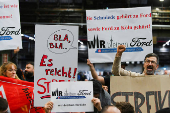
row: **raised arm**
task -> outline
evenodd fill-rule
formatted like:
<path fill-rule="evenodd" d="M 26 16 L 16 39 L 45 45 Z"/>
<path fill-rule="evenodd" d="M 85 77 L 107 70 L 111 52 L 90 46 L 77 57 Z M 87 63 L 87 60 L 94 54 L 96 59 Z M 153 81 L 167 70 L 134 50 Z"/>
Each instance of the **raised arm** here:
<path fill-rule="evenodd" d="M 18 53 L 20 50 L 18 46 L 16 50 L 15 48 L 14 50 L 12 54 L 13 54 L 10 60 L 12 62 L 16 64 L 17 66 L 18 64 Z"/>
<path fill-rule="evenodd" d="M 89 59 L 87 59 L 87 64 L 90 68 L 91 73 L 93 78 L 99 81 L 104 85 L 105 85 L 105 82 L 103 77 L 99 76 L 98 76 L 93 64 L 91 63 Z"/>
<path fill-rule="evenodd" d="M 122 54 L 125 50 L 125 48 L 126 50 L 125 45 L 119 45 L 117 48 L 117 53 L 114 60 L 112 68 L 112 73 L 116 76 L 143 76 L 143 74 L 138 73 L 125 70 L 122 68 L 121 67 L 121 58 Z"/>
<path fill-rule="evenodd" d="M 122 54 L 125 50 L 125 48 L 126 50 L 125 45 L 119 45 L 117 48 L 117 52 L 114 60 L 112 68 L 112 72 L 114 76 L 121 76 L 120 72 L 121 68 L 121 58 Z"/>

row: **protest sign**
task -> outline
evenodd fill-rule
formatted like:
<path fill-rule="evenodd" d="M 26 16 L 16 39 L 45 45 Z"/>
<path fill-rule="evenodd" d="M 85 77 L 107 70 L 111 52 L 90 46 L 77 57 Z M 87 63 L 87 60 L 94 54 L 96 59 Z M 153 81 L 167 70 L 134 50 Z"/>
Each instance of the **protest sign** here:
<path fill-rule="evenodd" d="M 6 77 L 0 76 L 0 97 L 1 97 L 7 100 L 9 106 L 8 107 L 8 112 L 11 113 L 45 113 L 45 112 L 44 108 L 40 108 L 34 107 L 34 101 L 33 97 L 34 83 L 20 80 L 15 79 Z"/>
<path fill-rule="evenodd" d="M 126 46 L 126 51 L 122 54 L 124 54 L 122 57 L 122 61 L 143 61 L 144 56 L 149 53 L 153 52 L 152 31 L 152 22 L 151 11 L 151 7 L 139 7 L 137 8 L 122 8 L 116 9 L 94 10 L 86 10 L 87 29 L 88 47 L 88 52 L 89 58 L 92 63 L 111 62 L 113 62 L 115 54 L 116 54 L 118 45 L 122 45 L 122 44 Z"/>
<path fill-rule="evenodd" d="M 50 101 L 50 93 L 51 91 L 50 86 L 51 82 L 62 82 L 77 81 L 77 75 L 78 53 L 78 26 L 67 26 L 47 25 L 36 25 L 35 28 L 35 34 L 36 38 L 35 43 L 35 61 L 34 82 L 34 86 L 35 90 L 34 93 L 35 97 L 35 101 L 34 106 L 38 107 L 43 106 L 49 101 Z"/>
<path fill-rule="evenodd" d="M 93 103 L 91 101 L 93 97 L 93 82 L 91 81 L 82 82 L 78 81 L 79 82 L 53 82 L 51 85 L 51 101 L 54 103 L 52 111 L 55 112 L 90 112 L 94 111 Z"/>
<path fill-rule="evenodd" d="M 129 102 L 133 105 L 135 109 L 135 113 L 154 113 L 159 110 L 166 107 L 170 107 L 170 79 L 169 75 L 149 75 L 147 76 L 134 77 L 126 76 L 112 76 L 111 79 L 110 83 L 111 89 L 111 100 L 112 104 L 116 104 L 114 103 L 117 102 L 124 101 Z"/>
<path fill-rule="evenodd" d="M 0 13 L 1 11 L 0 20 L 0 24 L 1 22 L 0 27 L 0 50 L 17 49 L 17 47 L 22 48 L 21 31 L 20 23 L 19 6 L 18 0 L 4 0 L 0 2 Z"/>

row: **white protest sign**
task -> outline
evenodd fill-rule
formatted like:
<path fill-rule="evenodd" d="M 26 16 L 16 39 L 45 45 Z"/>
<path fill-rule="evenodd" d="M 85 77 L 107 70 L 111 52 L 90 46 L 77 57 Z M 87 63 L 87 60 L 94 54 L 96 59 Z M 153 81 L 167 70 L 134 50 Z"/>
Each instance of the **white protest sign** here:
<path fill-rule="evenodd" d="M 78 53 L 78 26 L 67 26 L 47 25 L 36 25 L 35 28 L 35 38 L 36 36 L 35 43 L 35 53 L 34 80 L 34 89 L 35 87 L 34 94 L 34 106 L 44 106 L 46 102 L 50 101 L 50 90 L 51 92 L 50 86 L 51 82 L 60 82 L 77 81 L 77 75 Z"/>
<path fill-rule="evenodd" d="M 0 13 L 1 11 L 0 18 L 0 24 L 1 22 L 0 27 L 0 50 L 17 49 L 17 47 L 22 48 L 21 31 L 20 23 L 19 6 L 18 0 L 1 0 L 0 3 Z"/>
<path fill-rule="evenodd" d="M 53 107 L 52 112 L 90 112 L 94 111 L 93 103 L 91 101 L 93 97 L 93 82 L 91 81 L 81 81 L 83 82 L 77 81 L 79 82 L 53 82 L 51 85 L 51 100 L 54 104 Z"/>
<path fill-rule="evenodd" d="M 139 7 L 137 8 L 123 8 L 117 9 L 95 10 L 86 10 L 87 27 L 88 47 L 88 53 L 90 61 L 94 63 L 109 62 L 113 62 L 114 57 L 117 51 L 117 49 L 118 45 L 122 44 L 126 46 L 126 50 L 123 54 L 121 62 L 122 61 L 143 61 L 145 55 L 153 52 L 152 33 L 152 22 L 151 11 L 151 7 Z"/>

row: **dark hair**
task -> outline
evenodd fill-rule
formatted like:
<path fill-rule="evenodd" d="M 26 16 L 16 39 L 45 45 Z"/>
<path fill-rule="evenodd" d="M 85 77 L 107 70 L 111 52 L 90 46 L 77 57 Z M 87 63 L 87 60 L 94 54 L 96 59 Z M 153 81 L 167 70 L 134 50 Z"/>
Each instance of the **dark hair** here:
<path fill-rule="evenodd" d="M 34 66 L 34 62 L 27 62 L 26 65 L 30 64 Z"/>
<path fill-rule="evenodd" d="M 7 100 L 1 97 L 0 98 L 0 110 L 1 112 L 7 110 L 8 106 L 8 104 Z"/>
<path fill-rule="evenodd" d="M 135 111 L 134 112 L 134 107 L 128 102 L 116 102 L 116 105 L 115 105 L 121 112 L 122 113 L 134 113 Z"/>
<path fill-rule="evenodd" d="M 103 88 L 102 89 L 102 84 L 97 80 L 96 79 L 93 79 L 89 81 L 93 81 L 93 90 L 94 94 L 99 94 L 99 98 L 101 102 L 101 106 L 103 107 L 107 105 L 108 105 L 106 101 L 105 94 L 105 92 Z"/>
<path fill-rule="evenodd" d="M 103 74 L 103 76 L 107 76 L 108 75 L 107 71 L 104 71 Z"/>
<path fill-rule="evenodd" d="M 102 91 L 102 84 L 97 80 L 93 79 L 89 81 L 93 81 L 93 90 L 94 94 L 100 94 Z"/>
<path fill-rule="evenodd" d="M 146 55 L 144 60 L 145 62 L 146 58 L 152 57 L 156 57 L 157 59 L 157 64 L 159 64 L 159 58 L 157 54 L 153 53 L 150 53 Z"/>
<path fill-rule="evenodd" d="M 101 113 L 102 113 L 106 112 L 109 107 L 116 107 L 113 105 L 108 105 L 104 107 L 101 111 Z"/>

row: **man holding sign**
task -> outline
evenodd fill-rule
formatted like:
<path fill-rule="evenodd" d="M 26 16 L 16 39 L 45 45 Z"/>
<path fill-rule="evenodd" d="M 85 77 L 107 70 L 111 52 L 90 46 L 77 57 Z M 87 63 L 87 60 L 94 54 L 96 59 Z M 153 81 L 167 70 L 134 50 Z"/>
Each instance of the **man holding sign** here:
<path fill-rule="evenodd" d="M 116 76 L 139 76 L 150 75 L 154 75 L 155 69 L 156 71 L 159 66 L 159 57 L 154 53 L 150 53 L 145 56 L 144 63 L 143 68 L 144 66 L 144 70 L 142 74 L 128 71 L 121 68 L 120 69 L 121 63 L 121 58 L 122 54 L 125 50 L 125 48 L 126 50 L 125 45 L 119 45 L 117 48 L 117 53 L 115 57 L 115 59 L 113 63 L 112 69 L 112 73 Z"/>

